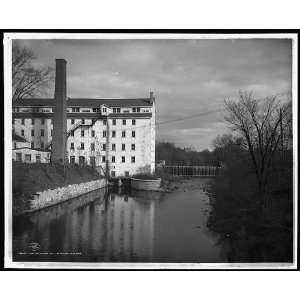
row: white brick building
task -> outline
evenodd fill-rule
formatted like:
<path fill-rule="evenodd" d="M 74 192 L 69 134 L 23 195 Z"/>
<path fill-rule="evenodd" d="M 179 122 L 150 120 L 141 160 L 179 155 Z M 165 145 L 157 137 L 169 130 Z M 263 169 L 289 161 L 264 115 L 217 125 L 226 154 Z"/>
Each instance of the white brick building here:
<path fill-rule="evenodd" d="M 152 92 L 149 98 L 133 99 L 67 99 L 67 113 L 66 152 L 69 162 L 92 165 L 105 170 L 108 165 L 110 176 L 126 176 L 142 172 L 154 172 L 155 166 L 155 102 Z M 29 142 L 32 149 L 51 149 L 53 128 L 53 109 L 55 103 L 53 99 L 20 99 L 13 104 L 13 127 L 14 133 L 24 138 Z"/>

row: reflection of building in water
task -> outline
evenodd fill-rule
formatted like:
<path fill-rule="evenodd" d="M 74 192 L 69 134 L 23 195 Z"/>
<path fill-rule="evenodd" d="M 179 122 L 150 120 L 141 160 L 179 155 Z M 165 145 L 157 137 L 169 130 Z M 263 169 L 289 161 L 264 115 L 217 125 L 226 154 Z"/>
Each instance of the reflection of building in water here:
<path fill-rule="evenodd" d="M 51 259 L 70 261 L 74 260 L 79 261 L 119 261 L 123 262 L 132 261 L 151 261 L 153 249 L 154 227 L 155 200 L 142 197 L 133 197 L 125 195 L 111 194 L 110 195 L 101 190 L 101 192 L 94 194 L 93 193 L 85 195 L 82 199 L 71 201 L 63 206 L 56 206 L 40 212 L 30 217 L 30 221 L 26 229 L 23 225 L 15 235 L 15 252 L 24 251 L 29 243 L 36 242 L 41 246 L 41 251 L 46 252 L 82 252 L 81 256 L 52 256 Z M 40 259 L 35 255 L 36 260 Z M 44 255 L 41 259 L 45 259 Z"/>
<path fill-rule="evenodd" d="M 151 260 L 153 247 L 154 227 L 154 201 L 149 200 L 137 199 L 128 196 L 113 194 L 110 197 L 110 204 L 106 216 L 107 235 L 105 244 L 107 246 L 105 255 L 107 260 L 112 259 L 112 260 L 131 261 L 137 259 L 140 261 L 146 261 Z"/>

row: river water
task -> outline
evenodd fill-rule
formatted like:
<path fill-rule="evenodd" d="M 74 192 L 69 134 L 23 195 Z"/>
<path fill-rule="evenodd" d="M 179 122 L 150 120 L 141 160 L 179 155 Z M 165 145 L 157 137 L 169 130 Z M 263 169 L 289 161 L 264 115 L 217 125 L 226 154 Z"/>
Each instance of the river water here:
<path fill-rule="evenodd" d="M 13 261 L 54 261 L 77 262 L 192 262 L 208 263 L 227 262 L 222 254 L 221 247 L 218 243 L 218 236 L 209 231 L 206 225 L 210 208 L 208 196 L 205 191 L 205 182 L 201 182 L 194 179 L 190 185 L 184 185 L 171 193 L 147 192 L 124 189 L 101 189 L 52 207 L 37 212 L 25 217 L 15 217 L 13 225 Z"/>

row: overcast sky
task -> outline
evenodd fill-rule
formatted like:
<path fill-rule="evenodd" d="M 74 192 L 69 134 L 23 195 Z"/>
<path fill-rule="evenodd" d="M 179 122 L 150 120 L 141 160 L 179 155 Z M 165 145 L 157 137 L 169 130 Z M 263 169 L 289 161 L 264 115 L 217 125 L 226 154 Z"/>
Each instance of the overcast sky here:
<path fill-rule="evenodd" d="M 235 98 L 239 90 L 253 91 L 254 95 L 259 98 L 270 95 L 286 93 L 291 92 L 291 71 L 292 61 L 290 40 L 265 40 L 261 39 L 241 40 L 200 40 L 22 40 L 22 45 L 29 47 L 37 54 L 37 65 L 49 65 L 54 67 L 56 58 L 63 58 L 67 60 L 67 75 L 68 97 L 93 97 L 97 98 L 148 97 L 151 89 L 156 97 L 157 124 L 157 140 L 174 142 L 178 146 L 192 147 L 198 150 L 210 148 L 212 140 L 219 134 L 224 133 L 227 129 L 223 119 L 224 112 L 204 113 L 222 109 L 224 98 Z M 159 125 L 158 123 L 181 118 L 187 118 L 181 121 L 168 123 Z M 198 117 L 189 119 L 187 117 L 202 114 Z M 49 96 L 53 97 L 54 89 Z"/>

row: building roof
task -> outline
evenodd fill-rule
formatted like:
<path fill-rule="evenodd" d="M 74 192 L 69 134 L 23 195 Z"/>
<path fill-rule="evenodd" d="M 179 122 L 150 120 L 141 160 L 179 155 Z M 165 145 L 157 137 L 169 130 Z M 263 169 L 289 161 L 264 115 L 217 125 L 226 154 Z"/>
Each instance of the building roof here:
<path fill-rule="evenodd" d="M 82 98 L 68 98 L 67 103 L 68 107 L 98 107 L 102 105 L 102 104 L 106 105 L 110 107 L 133 107 L 137 106 L 144 107 L 152 107 L 152 100 L 149 98 L 135 98 L 113 99 L 104 99 Z M 24 106 L 30 107 L 34 106 L 43 107 L 50 107 L 54 106 L 54 99 L 46 98 L 26 98 L 22 99 L 19 99 L 14 102 L 13 106 L 16 107 L 26 107 Z"/>
<path fill-rule="evenodd" d="M 26 142 L 24 143 L 28 142 L 27 143 L 29 142 L 24 138 L 14 133 L 12 135 L 12 140 L 18 142 Z"/>

